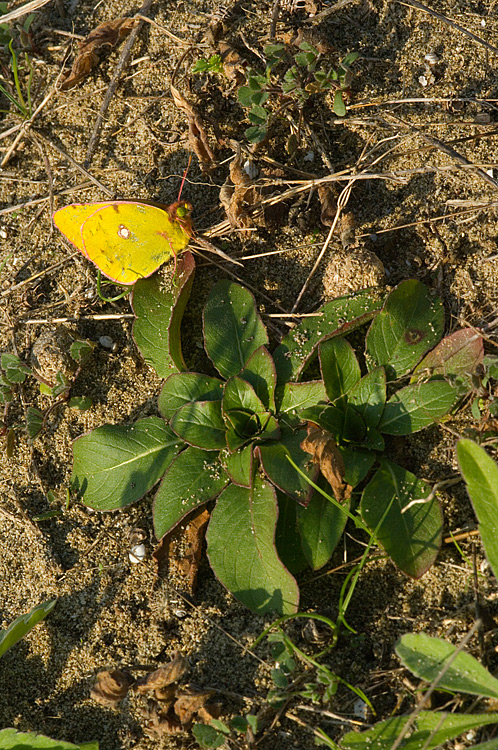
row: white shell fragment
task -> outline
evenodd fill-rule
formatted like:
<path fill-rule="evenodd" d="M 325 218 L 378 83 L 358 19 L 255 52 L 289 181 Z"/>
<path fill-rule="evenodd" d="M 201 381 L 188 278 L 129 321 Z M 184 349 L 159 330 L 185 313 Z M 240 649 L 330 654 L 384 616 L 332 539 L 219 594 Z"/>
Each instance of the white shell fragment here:
<path fill-rule="evenodd" d="M 431 52 L 432 53 L 427 53 L 424 57 L 424 59 L 427 63 L 430 66 L 434 66 L 439 62 L 439 58 L 435 53 Z"/>
<path fill-rule="evenodd" d="M 140 563 L 145 559 L 146 555 L 146 549 L 145 544 L 141 543 L 133 546 L 129 552 L 129 556 L 130 562 L 136 564 Z"/>

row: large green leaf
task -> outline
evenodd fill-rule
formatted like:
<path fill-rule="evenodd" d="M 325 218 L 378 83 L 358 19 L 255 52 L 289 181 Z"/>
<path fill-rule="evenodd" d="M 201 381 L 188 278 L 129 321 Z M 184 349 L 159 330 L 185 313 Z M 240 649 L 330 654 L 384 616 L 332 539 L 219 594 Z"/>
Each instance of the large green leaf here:
<path fill-rule="evenodd" d="M 460 467 L 473 507 L 479 523 L 479 530 L 485 553 L 495 577 L 498 578 L 498 466 L 482 447 L 467 439 L 463 439 L 458 442 L 457 449 L 457 454 Z"/>
<path fill-rule="evenodd" d="M 189 447 L 177 456 L 164 476 L 155 497 L 153 504 L 153 520 L 155 533 L 158 539 L 171 530 L 186 515 L 196 508 L 217 496 L 228 483 L 229 478 L 221 466 L 218 455 L 195 448 Z"/>
<path fill-rule="evenodd" d="M 96 741 L 83 743 L 78 745 L 60 740 L 55 740 L 43 735 L 30 732 L 20 732 L 14 728 L 5 728 L 0 731 L 0 750 L 99 750 L 99 743 Z"/>
<path fill-rule="evenodd" d="M 301 539 L 297 525 L 297 511 L 299 504 L 293 499 L 281 492 L 277 490 L 278 510 L 278 518 L 276 530 L 275 540 L 277 552 L 279 557 L 287 569 L 294 575 L 300 572 L 308 567 L 308 562 L 305 556 L 302 548 Z"/>
<path fill-rule="evenodd" d="M 335 299 L 325 305 L 317 311 L 320 315 L 306 318 L 286 335 L 273 354 L 277 372 L 277 380 L 280 385 L 286 382 L 298 380 L 305 367 L 315 354 L 318 346 L 321 342 L 336 336 L 343 336 L 372 319 L 381 306 L 382 294 L 379 290 L 366 289 L 360 291 L 353 295 Z"/>
<path fill-rule="evenodd" d="M 133 328 L 134 339 L 145 360 L 157 373 L 160 377 L 166 377 L 174 371 L 186 369 L 181 348 L 180 329 L 183 315 L 191 290 L 195 268 L 195 262 L 191 251 L 186 251 L 177 262 L 176 274 L 171 280 L 170 289 L 164 290 L 164 283 L 159 274 L 137 281 L 133 288 L 132 303 L 136 318 Z"/>
<path fill-rule="evenodd" d="M 240 373 L 240 377 L 252 385 L 257 395 L 268 409 L 275 411 L 275 398 L 276 376 L 275 366 L 271 355 L 265 347 L 262 346 L 255 350 L 248 360 L 246 366 Z"/>
<path fill-rule="evenodd" d="M 362 517 L 396 565 L 408 575 L 417 578 L 423 575 L 436 559 L 441 544 L 443 520 L 440 505 L 435 497 L 428 502 L 417 503 L 403 511 L 411 501 L 426 498 L 430 493 L 430 486 L 402 467 L 389 461 L 384 461 L 363 492 L 360 505 Z"/>
<path fill-rule="evenodd" d="M 247 487 L 251 486 L 253 471 L 253 445 L 249 445 L 231 454 L 227 452 L 223 453 L 223 458 L 225 469 L 233 482 L 241 486 Z"/>
<path fill-rule="evenodd" d="M 386 400 L 386 379 L 384 367 L 379 367 L 372 370 L 360 379 L 356 385 L 351 390 L 348 395 L 348 402 L 354 406 L 356 410 L 363 418 L 367 427 L 376 428 L 380 421 L 384 408 Z"/>
<path fill-rule="evenodd" d="M 256 474 L 251 489 L 230 485 L 221 494 L 213 511 L 207 533 L 208 555 L 213 570 L 220 581 L 244 604 L 253 611 L 259 614 L 274 612 L 281 614 L 294 614 L 298 607 L 299 593 L 296 581 L 279 559 L 275 547 L 275 530 L 277 519 L 277 500 L 272 486 Z"/>
<path fill-rule="evenodd" d="M 126 506 L 138 500 L 157 483 L 183 444 L 166 423 L 158 417 L 150 417 L 138 421 L 131 425 L 105 425 L 75 440 L 73 447 L 74 462 L 71 484 L 78 491 L 86 505 L 96 510 L 107 511 Z"/>
<path fill-rule="evenodd" d="M 170 419 L 177 410 L 186 403 L 197 401 L 221 400 L 223 393 L 223 383 L 220 379 L 197 373 L 190 372 L 188 373 L 176 373 L 167 378 L 165 382 L 158 400 L 158 407 L 160 412 L 166 419 Z"/>
<path fill-rule="evenodd" d="M 290 424 L 297 424 L 301 421 L 300 412 L 303 409 L 313 407 L 321 403 L 324 407 L 327 402 L 327 396 L 323 380 L 298 383 L 286 383 L 284 387 L 279 389 L 277 399 L 279 403 L 279 413 L 281 417 L 285 415 L 285 421 Z"/>
<path fill-rule="evenodd" d="M 404 738 L 400 747 L 404 750 L 434 750 L 443 746 L 447 741 L 457 737 L 464 732 L 498 722 L 498 714 L 459 714 L 431 711 L 421 711 L 413 726 Z M 370 729 L 364 732 L 348 732 L 342 739 L 340 744 L 341 750 L 390 750 L 409 719 L 409 717 L 404 716 L 391 718 L 376 724 Z"/>
<path fill-rule="evenodd" d="M 0 630 L 0 657 L 10 648 L 23 638 L 35 625 L 46 617 L 55 605 L 57 600 L 49 600 L 34 607 L 29 612 L 18 617 L 4 630 Z"/>
<path fill-rule="evenodd" d="M 431 351 L 427 354 L 414 370 L 411 380 L 413 382 L 425 373 L 431 376 L 440 375 L 444 376 L 453 375 L 470 376 L 483 361 L 484 355 L 483 338 L 473 329 L 466 328 L 458 330 L 447 336 Z"/>
<path fill-rule="evenodd" d="M 434 380 L 406 386 L 395 393 L 386 403 L 378 429 L 382 433 L 393 435 L 407 435 L 421 430 L 446 415 L 459 398 L 458 390 L 445 380 Z"/>
<path fill-rule="evenodd" d="M 170 424 L 175 433 L 190 445 L 207 450 L 219 450 L 227 446 L 225 436 L 226 430 L 221 411 L 221 400 L 211 401 L 207 400 L 188 403 L 178 409 L 170 420 Z"/>
<path fill-rule="evenodd" d="M 253 387 L 246 381 L 240 377 L 234 376 L 228 380 L 225 386 L 222 403 L 222 411 L 226 421 L 229 415 L 231 410 L 242 411 L 253 414 L 262 414 L 266 411 L 263 403 L 257 395 Z"/>
<path fill-rule="evenodd" d="M 342 535 L 347 522 L 348 517 L 344 511 L 316 490 L 312 496 L 307 506 L 297 506 L 297 524 L 301 539 L 302 548 L 310 567 L 314 570 L 318 570 L 328 562 Z M 330 492 L 330 487 L 321 476 L 318 483 L 326 492 Z M 349 502 L 345 502 L 344 507 L 349 511 Z"/>
<path fill-rule="evenodd" d="M 443 332 L 444 322 L 444 312 L 441 301 L 435 297 L 425 286 L 416 280 L 407 280 L 400 283 L 389 295 L 381 312 L 376 316 L 367 334 L 366 345 L 368 359 L 376 366 L 384 366 L 389 380 L 393 380 L 412 370 L 424 354 L 439 342 Z"/>
<path fill-rule="evenodd" d="M 208 355 L 219 372 L 226 378 L 238 374 L 247 364 L 252 354 L 261 346 L 265 346 L 268 342 L 266 331 L 259 315 L 253 295 L 246 288 L 227 280 L 222 280 L 215 285 L 208 298 L 203 314 L 205 347 Z"/>
<path fill-rule="evenodd" d="M 321 343 L 319 347 L 319 354 L 322 376 L 329 401 L 338 406 L 345 402 L 347 394 L 361 378 L 360 367 L 352 346 L 342 338 L 336 337 Z"/>
<path fill-rule="evenodd" d="M 461 651 L 456 655 L 457 647 L 442 639 L 431 637 L 424 633 L 402 635 L 395 648 L 396 652 L 405 667 L 409 669 L 419 678 L 431 682 L 437 678 L 443 668 L 446 668 L 444 674 L 438 681 L 437 688 L 493 698 L 498 698 L 498 680 L 469 653 Z M 451 661 L 449 668 L 445 666 Z"/>
<path fill-rule="evenodd" d="M 283 427 L 280 439 L 275 442 L 263 443 L 256 448 L 257 455 L 259 455 L 264 472 L 275 486 L 298 502 L 305 503 L 307 498 L 311 495 L 312 489 L 309 483 L 293 468 L 288 459 L 289 456 L 293 461 L 310 479 L 315 480 L 318 473 L 316 465 L 312 465 L 310 470 L 310 455 L 301 449 L 300 444 L 307 434 L 302 428 L 296 431 Z"/>

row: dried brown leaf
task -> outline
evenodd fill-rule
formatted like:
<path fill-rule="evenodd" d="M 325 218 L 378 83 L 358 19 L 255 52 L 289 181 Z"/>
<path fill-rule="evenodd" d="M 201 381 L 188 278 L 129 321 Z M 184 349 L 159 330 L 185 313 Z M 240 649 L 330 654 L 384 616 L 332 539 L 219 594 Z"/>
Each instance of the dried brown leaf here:
<path fill-rule="evenodd" d="M 180 652 L 176 652 L 172 661 L 168 664 L 146 675 L 135 683 L 134 687 L 139 693 L 146 693 L 154 690 L 159 692 L 164 688 L 171 685 L 179 680 L 184 674 L 187 668 L 187 660 Z M 169 694 L 166 691 L 165 695 Z"/>
<path fill-rule="evenodd" d="M 174 704 L 174 712 L 179 719 L 183 727 L 188 728 L 192 722 L 214 693 L 214 690 L 199 690 L 193 687 L 183 688 L 178 695 L 177 699 Z"/>
<path fill-rule="evenodd" d="M 307 436 L 301 443 L 301 449 L 311 454 L 313 462 L 319 465 L 320 471 L 329 483 L 332 489 L 335 499 L 339 502 L 343 502 L 351 497 L 352 487 L 344 482 L 345 469 L 344 462 L 334 439 L 330 433 L 308 421 Z"/>
<path fill-rule="evenodd" d="M 88 75 L 95 66 L 99 64 L 104 57 L 126 37 L 139 22 L 136 18 L 123 17 L 106 22 L 93 29 L 87 37 L 78 44 L 79 51 L 73 62 L 70 73 L 61 86 L 61 90 L 67 90 L 75 86 Z"/>
<path fill-rule="evenodd" d="M 148 718 L 145 727 L 146 734 L 152 737 L 160 738 L 166 735 L 176 734 L 184 730 L 179 720 L 172 711 L 159 710 L 157 704 L 151 704 L 148 708 Z"/>
<path fill-rule="evenodd" d="M 239 87 L 245 83 L 246 77 L 245 72 L 249 62 L 239 53 L 237 49 L 227 42 L 221 40 L 218 44 L 218 51 L 222 59 L 224 72 L 227 77 L 234 87 Z"/>
<path fill-rule="evenodd" d="M 207 509 L 203 508 L 191 516 L 163 538 L 152 555 L 158 564 L 158 576 L 180 578 L 183 590 L 190 595 L 194 593 L 197 581 L 198 571 L 206 529 L 210 515 Z"/>
<path fill-rule="evenodd" d="M 104 671 L 98 673 L 96 683 L 92 689 L 90 695 L 92 699 L 101 704 L 107 706 L 115 706 L 121 702 L 126 696 L 133 681 L 132 677 L 128 673 L 116 670 Z"/>
<path fill-rule="evenodd" d="M 216 166 L 216 157 L 210 146 L 204 124 L 202 119 L 193 105 L 173 86 L 170 86 L 174 105 L 186 115 L 188 124 L 189 142 L 190 147 L 198 157 L 201 168 L 204 172 L 208 172 Z"/>
<path fill-rule="evenodd" d="M 257 216 L 250 210 L 260 202 L 261 198 L 260 192 L 242 166 L 242 159 L 239 147 L 235 157 L 230 164 L 230 178 L 225 183 L 220 191 L 220 200 L 226 212 L 229 221 L 232 227 L 243 230 L 240 234 L 244 239 L 252 233 L 249 228 L 253 228 L 258 224 L 264 223 L 264 219 L 261 214 Z"/>
<path fill-rule="evenodd" d="M 318 194 L 321 206 L 321 214 L 320 218 L 323 225 L 330 227 L 332 226 L 336 216 L 337 210 L 337 204 L 333 188 L 326 185 L 320 185 L 318 188 Z"/>

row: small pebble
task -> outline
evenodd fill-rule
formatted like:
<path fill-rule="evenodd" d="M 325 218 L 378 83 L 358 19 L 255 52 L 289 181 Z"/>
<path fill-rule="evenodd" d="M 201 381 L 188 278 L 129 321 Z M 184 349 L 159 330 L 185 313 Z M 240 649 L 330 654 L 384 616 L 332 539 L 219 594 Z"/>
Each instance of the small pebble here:
<path fill-rule="evenodd" d="M 313 162 L 315 157 L 313 150 L 306 153 L 306 154 L 303 158 L 303 160 L 309 162 Z"/>
<path fill-rule="evenodd" d="M 132 547 L 129 553 L 129 558 L 132 563 L 136 564 L 140 563 L 145 559 L 146 553 L 146 549 L 144 544 L 137 544 Z"/>
<path fill-rule="evenodd" d="M 362 699 L 358 698 L 353 705 L 353 711 L 354 715 L 358 717 L 363 719 L 367 719 L 368 713 L 368 705 Z"/>
<path fill-rule="evenodd" d="M 253 161 L 248 159 L 244 162 L 243 168 L 246 173 L 250 178 L 252 180 L 256 179 L 259 173 L 259 170 L 257 166 Z"/>
<path fill-rule="evenodd" d="M 481 573 L 485 573 L 489 572 L 489 569 L 490 567 L 488 562 L 485 558 L 480 564 L 480 569 Z"/>
<path fill-rule="evenodd" d="M 99 342 L 101 346 L 108 349 L 112 349 L 114 343 L 113 339 L 109 336 L 105 335 L 99 337 Z"/>
<path fill-rule="evenodd" d="M 426 87 L 428 83 L 427 79 L 424 75 L 420 75 L 422 76 L 419 76 L 418 81 L 419 82 L 421 86 Z"/>
<path fill-rule="evenodd" d="M 2 239 L 6 239 L 8 235 L 7 232 L 4 227 L 0 227 L 0 238 Z"/>
<path fill-rule="evenodd" d="M 439 61 L 439 60 L 438 56 L 434 53 L 432 52 L 425 55 L 424 59 L 428 64 L 428 65 L 432 66 L 436 65 Z"/>

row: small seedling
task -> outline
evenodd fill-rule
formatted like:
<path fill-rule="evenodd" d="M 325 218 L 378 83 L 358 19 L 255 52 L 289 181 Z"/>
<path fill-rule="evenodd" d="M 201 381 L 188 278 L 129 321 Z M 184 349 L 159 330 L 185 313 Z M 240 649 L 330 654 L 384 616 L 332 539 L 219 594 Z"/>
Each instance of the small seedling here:
<path fill-rule="evenodd" d="M 150 417 L 129 425 L 106 425 L 75 441 L 72 485 L 90 508 L 107 511 L 122 508 L 136 501 L 162 479 L 153 507 L 154 529 L 159 540 L 187 515 L 210 501 L 215 501 L 207 533 L 208 557 L 218 579 L 241 601 L 255 612 L 295 613 L 298 605 L 298 586 L 292 574 L 309 566 L 316 570 L 328 563 L 349 518 L 375 536 L 395 563 L 410 576 L 420 577 L 437 558 L 442 532 L 442 513 L 429 485 L 389 459 L 389 437 L 409 435 L 433 424 L 449 413 L 470 387 L 468 374 L 482 361 L 482 341 L 471 331 L 458 332 L 441 341 L 444 328 L 442 303 L 417 281 L 404 281 L 382 301 L 378 291 L 368 290 L 327 303 L 316 316 L 297 325 L 270 355 L 267 333 L 250 292 L 237 284 L 223 280 L 211 290 L 204 312 L 204 347 L 219 376 L 186 371 L 179 342 L 179 323 L 186 302 L 185 283 L 175 304 L 169 295 L 163 299 L 155 277 L 135 284 L 133 302 L 137 318 L 134 334 L 146 358 L 161 374 L 176 366 L 177 370 L 167 378 L 158 403 L 162 418 Z M 365 340 L 366 373 L 346 335 L 371 321 Z M 360 488 L 352 506 L 350 497 L 353 488 Z"/>
<path fill-rule="evenodd" d="M 286 44 L 268 44 L 264 49 L 266 64 L 264 72 L 251 68 L 247 72 L 247 85 L 240 87 L 238 93 L 238 102 L 248 109 L 248 118 L 253 125 L 245 131 L 246 138 L 253 143 L 259 143 L 267 137 L 271 121 L 276 115 L 271 112 L 276 106 L 278 114 L 295 105 L 300 112 L 306 102 L 314 95 L 334 90 L 333 110 L 336 115 L 343 117 L 346 113 L 344 102 L 344 94 L 349 87 L 351 79 L 350 67 L 359 55 L 355 52 L 348 54 L 336 69 L 321 67 L 321 56 L 317 49 L 304 40 L 299 46 L 299 52 L 293 54 Z"/>
<path fill-rule="evenodd" d="M 75 366 L 71 378 L 61 372 L 55 373 L 54 383 L 48 383 L 40 373 L 25 364 L 18 356 L 11 353 L 5 352 L 0 355 L 0 404 L 5 404 L 5 411 L 3 419 L 0 423 L 0 434 L 6 434 L 12 443 L 18 425 L 7 425 L 7 417 L 9 405 L 14 401 L 19 389 L 29 376 L 34 377 L 39 383 L 40 392 L 57 400 L 43 412 L 39 409 L 32 406 L 27 407 L 25 416 L 26 420 L 23 426 L 31 440 L 38 436 L 44 427 L 51 412 L 62 403 L 67 403 L 72 409 L 85 410 L 91 407 L 92 403 L 88 397 L 70 397 L 71 389 L 82 368 L 88 360 L 95 345 L 87 341 L 74 341 L 70 347 L 69 354 Z M 7 444 L 7 452 L 12 454 Z"/>
<path fill-rule="evenodd" d="M 12 26 L 6 23 L 0 23 L 0 48 L 3 48 L 3 54 L 0 50 L 0 91 L 14 106 L 23 119 L 29 119 L 33 113 L 31 96 L 33 73 L 33 67 L 27 52 L 23 53 L 19 63 L 19 54 L 14 47 L 23 49 L 29 45 L 31 37 L 30 28 L 35 16 L 32 14 L 27 16 L 23 23 Z M 7 13 L 7 3 L 0 3 L 0 14 Z M 27 74 L 27 81 L 23 81 Z M 3 57 L 7 57 L 5 63 Z"/>
<path fill-rule="evenodd" d="M 193 65 L 192 69 L 192 73 L 196 74 L 201 73 L 208 73 L 223 74 L 224 71 L 222 58 L 219 54 L 215 54 L 206 59 L 200 59 Z"/>

